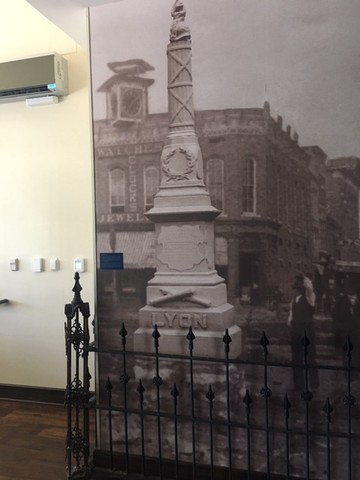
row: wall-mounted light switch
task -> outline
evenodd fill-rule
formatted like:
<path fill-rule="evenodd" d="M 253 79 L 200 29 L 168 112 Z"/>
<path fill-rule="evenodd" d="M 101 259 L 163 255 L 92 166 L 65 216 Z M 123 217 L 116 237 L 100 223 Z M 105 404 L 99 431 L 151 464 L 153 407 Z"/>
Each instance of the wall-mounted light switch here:
<path fill-rule="evenodd" d="M 38 257 L 36 257 L 32 259 L 32 271 L 37 273 L 39 272 L 43 272 L 44 270 L 44 258 Z"/>
<path fill-rule="evenodd" d="M 74 272 L 76 272 L 81 273 L 85 271 L 85 259 L 81 258 L 78 258 L 74 259 Z"/>
<path fill-rule="evenodd" d="M 50 270 L 53 271 L 58 271 L 60 268 L 60 263 L 58 258 L 54 257 L 53 257 L 51 258 L 50 259 Z"/>
<path fill-rule="evenodd" d="M 10 270 L 13 271 L 18 271 L 19 269 L 19 259 L 17 258 L 11 258 L 10 261 Z"/>

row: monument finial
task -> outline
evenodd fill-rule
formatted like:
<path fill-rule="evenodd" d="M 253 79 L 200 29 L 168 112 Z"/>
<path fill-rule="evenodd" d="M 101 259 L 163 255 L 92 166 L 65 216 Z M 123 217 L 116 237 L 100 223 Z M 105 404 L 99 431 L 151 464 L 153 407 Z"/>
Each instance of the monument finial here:
<path fill-rule="evenodd" d="M 186 12 L 184 4 L 181 0 L 176 0 L 172 8 L 171 13 L 173 20 L 170 31 L 170 42 L 182 40 L 190 40 L 191 36 L 189 27 L 185 24 L 185 20 Z"/>

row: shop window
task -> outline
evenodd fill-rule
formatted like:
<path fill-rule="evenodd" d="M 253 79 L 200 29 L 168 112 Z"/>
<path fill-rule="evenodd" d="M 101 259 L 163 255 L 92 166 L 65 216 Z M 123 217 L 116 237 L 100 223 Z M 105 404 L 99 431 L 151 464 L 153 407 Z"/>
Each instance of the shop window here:
<path fill-rule="evenodd" d="M 242 184 L 242 209 L 243 213 L 248 214 L 256 214 L 256 160 L 252 157 L 246 157 L 244 164 Z"/>
<path fill-rule="evenodd" d="M 298 216 L 299 208 L 298 188 L 298 186 L 297 181 L 293 181 L 293 194 L 292 203 L 293 207 L 292 218 L 292 224 L 293 228 L 298 228 L 299 226 L 298 222 L 299 214 Z"/>
<path fill-rule="evenodd" d="M 250 303 L 254 305 L 258 305 L 261 303 L 260 284 L 260 272 L 259 268 L 260 258 L 258 252 L 241 252 L 239 255 L 239 276 L 240 298 L 240 302 L 245 304 Z"/>
<path fill-rule="evenodd" d="M 153 207 L 154 201 L 154 197 L 159 189 L 159 172 L 157 168 L 153 166 L 149 166 L 144 169 L 144 207 L 145 211 Z"/>
<path fill-rule="evenodd" d="M 114 168 L 109 173 L 109 185 L 110 207 L 110 211 L 113 213 L 120 213 L 125 211 L 125 175 L 123 170 L 119 168 Z"/>
<path fill-rule="evenodd" d="M 118 112 L 118 100 L 117 93 L 114 91 L 113 90 L 110 94 L 109 100 L 110 114 L 111 115 L 109 115 L 112 120 L 114 120 L 117 118 Z"/>
<path fill-rule="evenodd" d="M 281 172 L 279 167 L 276 172 L 276 217 L 278 221 L 282 221 L 281 201 Z"/>
<path fill-rule="evenodd" d="M 206 166 L 206 184 L 208 191 L 210 195 L 212 205 L 216 208 L 222 211 L 224 210 L 224 162 L 220 159 L 214 158 L 207 161 Z"/>
<path fill-rule="evenodd" d="M 287 178 L 286 193 L 286 223 L 289 230 L 291 230 L 292 218 L 292 212 L 293 208 L 292 199 L 293 195 L 292 194 L 292 187 L 293 189 L 291 175 L 289 174 Z"/>

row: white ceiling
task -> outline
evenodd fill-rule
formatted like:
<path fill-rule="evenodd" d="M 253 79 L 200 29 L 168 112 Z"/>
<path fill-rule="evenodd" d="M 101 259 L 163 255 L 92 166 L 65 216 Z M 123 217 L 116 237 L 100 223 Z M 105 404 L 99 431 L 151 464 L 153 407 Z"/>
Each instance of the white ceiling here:
<path fill-rule="evenodd" d="M 86 18 L 87 7 L 99 6 L 104 4 L 118 2 L 124 0 L 39 0 L 26 0 L 29 3 L 76 41 L 80 45 L 85 48 L 87 48 L 88 38 L 86 23 L 84 19 Z"/>
<path fill-rule="evenodd" d="M 121 1 L 123 0 L 66 0 L 60 3 L 60 8 L 62 3 L 66 5 L 66 7 L 71 6 L 75 8 L 80 7 L 89 7 L 96 6 Z M 53 5 L 55 7 L 59 7 L 59 0 L 26 0 L 36 8 L 38 8 L 45 4 L 49 6 Z"/>
<path fill-rule="evenodd" d="M 72 0 L 74 4 L 79 4 L 85 7 L 88 7 L 102 5 L 108 3 L 113 3 L 119 1 L 123 1 L 121 0 Z M 59 1 L 57 0 L 49 0 L 52 1 Z"/>

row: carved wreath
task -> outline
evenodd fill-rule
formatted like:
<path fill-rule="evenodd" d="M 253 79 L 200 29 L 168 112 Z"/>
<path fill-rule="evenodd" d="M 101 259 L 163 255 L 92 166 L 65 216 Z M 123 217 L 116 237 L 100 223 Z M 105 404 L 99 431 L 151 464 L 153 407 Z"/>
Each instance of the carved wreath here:
<path fill-rule="evenodd" d="M 163 158 L 163 164 L 162 169 L 167 178 L 167 181 L 173 180 L 176 181 L 187 179 L 189 179 L 189 174 L 194 171 L 195 161 L 190 152 L 185 149 L 180 147 L 181 148 L 176 149 L 172 151 Z M 173 155 L 178 151 L 184 155 L 187 161 L 186 169 L 182 172 L 177 172 L 171 169 L 170 160 Z"/>

